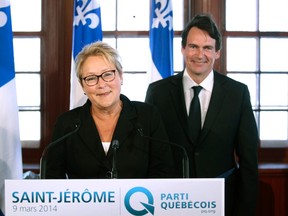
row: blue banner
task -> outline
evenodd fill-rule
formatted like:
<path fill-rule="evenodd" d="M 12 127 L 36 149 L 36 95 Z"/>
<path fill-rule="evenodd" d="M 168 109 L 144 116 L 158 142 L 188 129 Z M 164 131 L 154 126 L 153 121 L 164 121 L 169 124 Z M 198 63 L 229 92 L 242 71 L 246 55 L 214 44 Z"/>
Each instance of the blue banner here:
<path fill-rule="evenodd" d="M 173 61 L 173 21 L 172 0 L 152 0 L 151 12 L 150 23 L 150 46 L 152 61 L 151 82 L 159 79 L 168 77 L 174 74 Z"/>
<path fill-rule="evenodd" d="M 70 101 L 70 109 L 80 106 L 86 101 L 87 97 L 85 96 L 76 76 L 76 73 L 74 69 L 75 58 L 85 45 L 98 41 L 102 41 L 103 36 L 102 33 L 101 15 L 100 4 L 100 0 L 74 0 L 74 10 L 73 33 L 72 57 L 71 74 L 71 78 Z"/>
<path fill-rule="evenodd" d="M 73 38 L 73 55 L 74 59 L 84 46 L 93 42 L 98 41 L 102 41 L 102 32 L 101 17 L 100 4 L 100 0 L 87 0 L 89 1 L 81 0 L 75 0 L 74 5 L 74 20 L 73 25 L 74 29 Z"/>
<path fill-rule="evenodd" d="M 18 111 L 15 75 L 14 59 L 13 44 L 13 37 L 11 21 L 10 2 L 9 0 L 0 0 L 0 105 L 0 176 L 0 216 L 5 213 L 4 204 L 5 197 L 4 194 L 4 179 L 21 179 L 23 174 L 22 167 L 22 157 L 19 127 Z"/>
<path fill-rule="evenodd" d="M 0 88 L 15 77 L 13 51 L 13 39 L 11 23 L 10 5 L 8 1 L 3 1 L 5 2 L 0 3 Z"/>

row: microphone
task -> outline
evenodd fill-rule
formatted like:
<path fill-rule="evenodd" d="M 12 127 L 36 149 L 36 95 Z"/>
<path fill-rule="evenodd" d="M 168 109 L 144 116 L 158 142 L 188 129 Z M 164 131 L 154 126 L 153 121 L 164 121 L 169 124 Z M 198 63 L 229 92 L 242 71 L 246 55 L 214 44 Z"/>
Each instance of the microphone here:
<path fill-rule="evenodd" d="M 112 141 L 113 155 L 112 168 L 111 175 L 111 179 L 117 179 L 118 177 L 116 162 L 117 149 L 119 148 L 119 142 L 118 140 L 114 140 Z"/>
<path fill-rule="evenodd" d="M 42 156 L 40 160 L 40 179 L 46 179 L 46 168 L 47 164 L 46 158 L 49 151 L 52 148 L 60 142 L 72 135 L 78 131 L 80 127 L 80 123 L 81 123 L 79 119 L 76 119 L 75 122 L 75 129 L 66 134 L 52 142 L 46 146 L 42 154 Z"/>
<path fill-rule="evenodd" d="M 183 178 L 189 178 L 189 158 L 186 149 L 182 146 L 178 144 L 171 142 L 170 142 L 163 140 L 148 136 L 144 135 L 141 125 L 141 124 L 138 123 L 136 126 L 137 128 L 138 133 L 139 131 L 140 136 L 150 140 L 155 141 L 172 146 L 176 146 L 176 147 L 181 149 L 183 152 L 182 164 L 183 172 Z"/>

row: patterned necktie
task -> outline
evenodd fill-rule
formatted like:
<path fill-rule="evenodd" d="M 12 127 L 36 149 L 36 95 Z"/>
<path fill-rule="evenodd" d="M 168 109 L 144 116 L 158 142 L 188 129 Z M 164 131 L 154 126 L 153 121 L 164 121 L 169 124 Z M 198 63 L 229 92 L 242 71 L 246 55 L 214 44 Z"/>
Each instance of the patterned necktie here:
<path fill-rule="evenodd" d="M 198 95 L 202 88 L 201 86 L 196 86 L 192 87 L 194 91 L 194 96 L 191 102 L 190 107 L 189 115 L 188 119 L 189 123 L 189 128 L 193 143 L 196 143 L 201 130 L 201 112 L 200 103 Z"/>

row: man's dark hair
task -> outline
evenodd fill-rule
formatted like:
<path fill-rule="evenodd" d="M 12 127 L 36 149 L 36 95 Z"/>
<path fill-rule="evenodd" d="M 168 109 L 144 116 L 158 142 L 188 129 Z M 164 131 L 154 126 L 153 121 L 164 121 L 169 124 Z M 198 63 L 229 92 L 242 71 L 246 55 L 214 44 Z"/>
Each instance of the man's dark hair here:
<path fill-rule="evenodd" d="M 186 45 L 187 41 L 187 37 L 189 32 L 192 27 L 196 27 L 207 32 L 211 38 L 215 39 L 216 41 L 215 47 L 216 51 L 220 50 L 222 47 L 222 37 L 217 27 L 217 26 L 211 16 L 207 14 L 199 14 L 192 18 L 190 22 L 188 22 L 184 29 L 182 33 L 182 42 L 181 42 L 183 49 Z"/>

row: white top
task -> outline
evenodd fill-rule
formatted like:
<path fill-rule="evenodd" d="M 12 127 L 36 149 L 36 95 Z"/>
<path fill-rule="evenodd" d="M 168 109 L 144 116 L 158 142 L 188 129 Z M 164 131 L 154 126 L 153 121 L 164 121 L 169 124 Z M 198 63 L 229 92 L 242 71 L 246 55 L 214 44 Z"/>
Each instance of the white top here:
<path fill-rule="evenodd" d="M 199 94 L 199 98 L 201 109 L 201 124 L 203 128 L 203 126 L 208 109 L 211 97 L 214 81 L 214 75 L 213 71 L 211 71 L 204 81 L 202 81 L 199 85 L 202 86 L 202 89 Z M 194 82 L 188 74 L 187 70 L 185 68 L 183 76 L 183 87 L 185 100 L 187 113 L 187 117 L 189 114 L 189 112 L 191 101 L 194 95 L 194 92 L 192 88 L 194 86 L 198 86 L 197 82 Z"/>
<path fill-rule="evenodd" d="M 111 142 L 102 142 L 102 145 L 105 153 L 107 156 L 108 149 L 109 151 L 110 143 Z"/>

